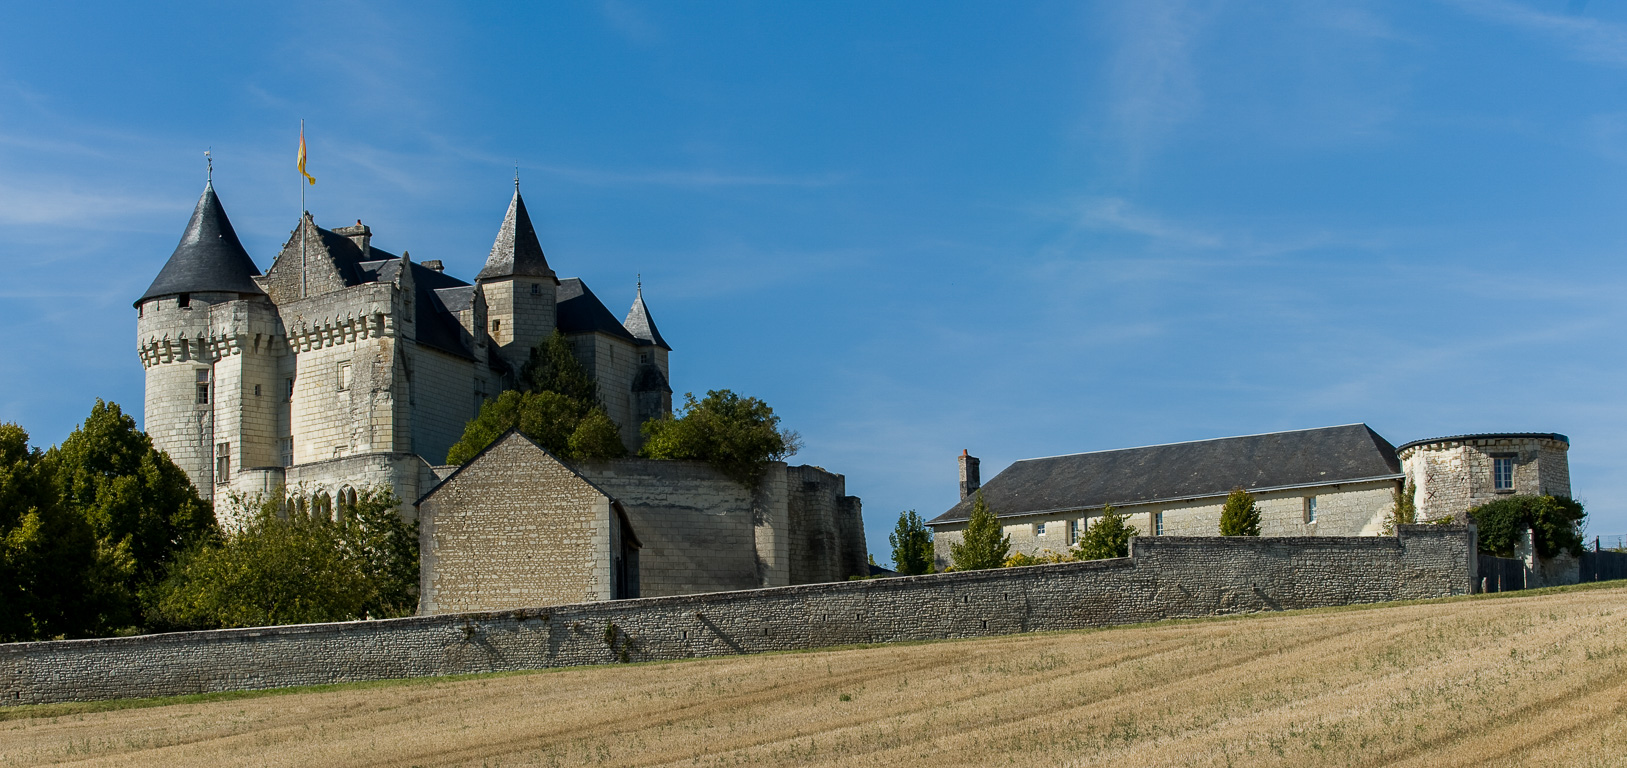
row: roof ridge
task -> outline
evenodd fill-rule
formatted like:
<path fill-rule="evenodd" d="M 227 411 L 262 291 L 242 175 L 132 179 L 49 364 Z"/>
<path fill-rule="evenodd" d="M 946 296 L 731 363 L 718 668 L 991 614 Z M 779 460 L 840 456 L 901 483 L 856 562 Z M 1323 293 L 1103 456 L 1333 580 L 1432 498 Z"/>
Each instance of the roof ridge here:
<path fill-rule="evenodd" d="M 1363 426 L 1378 434 L 1362 421 L 1354 423 L 1260 433 L 1181 441 L 1111 449 L 1106 449 L 1028 458 L 1016 460 L 1013 464 L 1032 461 L 1135 450 L 1235 439 L 1335 429 L 1357 426 Z"/>

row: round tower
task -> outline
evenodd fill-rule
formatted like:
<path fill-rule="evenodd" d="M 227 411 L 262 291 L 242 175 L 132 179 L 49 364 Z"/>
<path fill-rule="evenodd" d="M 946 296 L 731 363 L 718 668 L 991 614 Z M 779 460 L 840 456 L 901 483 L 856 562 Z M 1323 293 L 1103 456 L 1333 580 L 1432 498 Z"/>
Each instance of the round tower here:
<path fill-rule="evenodd" d="M 1547 495 L 1569 497 L 1571 493 L 1568 465 L 1568 437 L 1555 433 L 1490 433 L 1442 437 L 1410 442 L 1398 447 L 1397 454 L 1408 482 L 1415 487 L 1415 501 L 1419 522 L 1432 521 L 1458 514 L 1506 495 Z"/>
<path fill-rule="evenodd" d="M 254 279 L 260 273 L 238 239 L 210 182 L 199 199 L 182 239 L 147 291 L 136 301 L 138 353 L 145 369 L 144 427 L 154 444 L 186 472 L 204 499 L 214 498 L 217 479 L 226 483 L 233 468 L 243 466 L 240 448 L 230 447 L 242 430 L 244 388 L 252 386 L 258 396 L 274 401 L 274 394 L 266 391 L 271 379 L 249 382 L 241 365 L 220 365 L 221 359 L 243 355 L 250 312 L 243 299 L 257 300 L 259 315 L 271 313 L 269 301 Z M 256 338 L 254 352 L 271 345 Z"/>

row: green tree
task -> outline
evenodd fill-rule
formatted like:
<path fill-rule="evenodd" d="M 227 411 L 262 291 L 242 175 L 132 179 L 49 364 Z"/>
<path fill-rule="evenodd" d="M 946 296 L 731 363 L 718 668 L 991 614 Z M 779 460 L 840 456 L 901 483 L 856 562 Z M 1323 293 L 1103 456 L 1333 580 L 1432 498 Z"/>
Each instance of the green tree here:
<path fill-rule="evenodd" d="M 1401 487 L 1396 488 L 1393 494 L 1392 510 L 1385 519 L 1381 532 L 1386 536 L 1395 535 L 1398 525 L 1415 524 L 1417 519 L 1416 505 L 1415 501 L 1416 491 L 1415 484 L 1409 480 Z"/>
<path fill-rule="evenodd" d="M 1118 512 L 1110 504 L 1104 508 L 1102 515 L 1094 524 L 1090 524 L 1072 554 L 1076 560 L 1093 560 L 1128 557 L 1130 539 L 1137 535 L 1137 531 L 1127 523 L 1128 516 Z"/>
<path fill-rule="evenodd" d="M 479 415 L 467 424 L 463 436 L 448 452 L 448 464 L 462 464 L 471 459 L 509 429 L 515 428 L 554 455 L 567 460 L 613 459 L 627 454 L 619 438 L 619 431 L 601 407 L 554 392 L 523 392 L 510 390 L 483 404 Z"/>
<path fill-rule="evenodd" d="M 1219 528 L 1221 536 L 1260 536 L 1260 512 L 1253 496 L 1238 486 L 1232 490 L 1226 500 L 1222 511 Z"/>
<path fill-rule="evenodd" d="M 889 535 L 893 559 L 898 573 L 902 575 L 917 575 L 931 573 L 934 562 L 934 551 L 931 532 L 927 527 L 923 519 L 912 509 L 901 513 L 893 533 Z"/>
<path fill-rule="evenodd" d="M 151 612 L 160 623 L 173 628 L 210 628 L 259 626 L 390 617 L 414 614 L 417 604 L 418 552 L 415 526 L 402 521 L 397 511 L 399 503 L 387 490 L 363 490 L 354 506 L 341 508 L 335 520 L 302 513 L 290 504 L 285 515 L 280 498 L 249 502 L 237 498 L 242 527 L 225 533 L 218 541 L 204 541 L 183 553 L 158 588 Z"/>
<path fill-rule="evenodd" d="M 1532 530 L 1533 547 L 1540 558 L 1551 558 L 1562 552 L 1579 555 L 1583 548 L 1582 534 L 1586 513 L 1581 503 L 1570 498 L 1547 496 L 1514 495 L 1502 498 L 1469 510 L 1469 516 L 1477 523 L 1479 548 L 1483 552 L 1503 557 L 1512 557 L 1526 529 Z"/>
<path fill-rule="evenodd" d="M 96 544 L 93 533 L 84 519 L 59 505 L 52 468 L 41 451 L 28 445 L 28 434 L 16 424 L 0 424 L 0 640 L 5 642 L 83 636 L 95 631 L 94 618 L 100 614 L 89 578 L 98 570 Z"/>
<path fill-rule="evenodd" d="M 955 570 L 963 571 L 988 569 L 1002 567 L 1010 550 L 1010 537 L 1004 533 L 998 517 L 986 504 L 982 492 L 978 491 L 974 498 L 973 507 L 967 527 L 964 531 L 961 542 L 950 542 L 951 557 Z"/>
<path fill-rule="evenodd" d="M 800 450 L 800 435 L 780 428 L 780 420 L 769 405 L 757 398 L 740 396 L 730 390 L 712 390 L 698 403 L 692 393 L 686 393 L 685 402 L 677 416 L 646 421 L 641 429 L 646 441 L 639 455 L 655 459 L 707 461 L 724 474 L 748 487 L 755 487 L 763 472 L 765 462 L 783 460 Z"/>
<path fill-rule="evenodd" d="M 532 348 L 528 361 L 523 366 L 519 377 L 522 390 L 532 392 L 555 392 L 590 406 L 598 403 L 596 384 L 576 357 L 568 339 L 557 328 L 551 335 Z"/>
<path fill-rule="evenodd" d="M 87 420 L 48 454 L 63 507 L 87 521 L 97 543 L 98 563 L 91 591 L 100 595 L 96 634 L 130 631 L 144 625 L 140 595 L 164 576 L 165 570 L 181 551 L 214 534 L 216 527 L 211 507 L 201 500 L 189 479 L 116 404 L 97 400 Z"/>

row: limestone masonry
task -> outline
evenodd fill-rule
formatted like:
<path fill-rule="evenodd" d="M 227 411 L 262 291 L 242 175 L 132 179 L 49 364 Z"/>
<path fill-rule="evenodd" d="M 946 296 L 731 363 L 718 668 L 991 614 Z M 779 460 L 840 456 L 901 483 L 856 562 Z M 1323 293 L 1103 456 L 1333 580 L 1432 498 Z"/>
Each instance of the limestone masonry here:
<path fill-rule="evenodd" d="M 1476 580 L 1474 529 L 1460 526 L 1403 526 L 1395 537 L 1137 538 L 1128 558 L 1031 567 L 555 606 L 528 610 L 424 616 L 402 619 L 0 645 L 0 695 L 17 704 L 126 698 L 634 661 L 702 657 L 847 644 L 970 637 L 1106 626 L 1157 620 L 1468 594 Z"/>

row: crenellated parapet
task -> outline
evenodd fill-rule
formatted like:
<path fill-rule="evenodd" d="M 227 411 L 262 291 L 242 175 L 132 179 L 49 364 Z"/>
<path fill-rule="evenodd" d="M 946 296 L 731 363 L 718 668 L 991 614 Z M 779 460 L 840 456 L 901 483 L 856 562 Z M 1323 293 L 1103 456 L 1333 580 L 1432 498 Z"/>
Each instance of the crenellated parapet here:
<path fill-rule="evenodd" d="M 288 345 L 296 353 L 353 343 L 370 339 L 393 337 L 398 333 L 392 316 L 381 312 L 364 314 L 349 313 L 344 315 L 315 319 L 300 318 L 299 324 L 286 327 Z"/>

